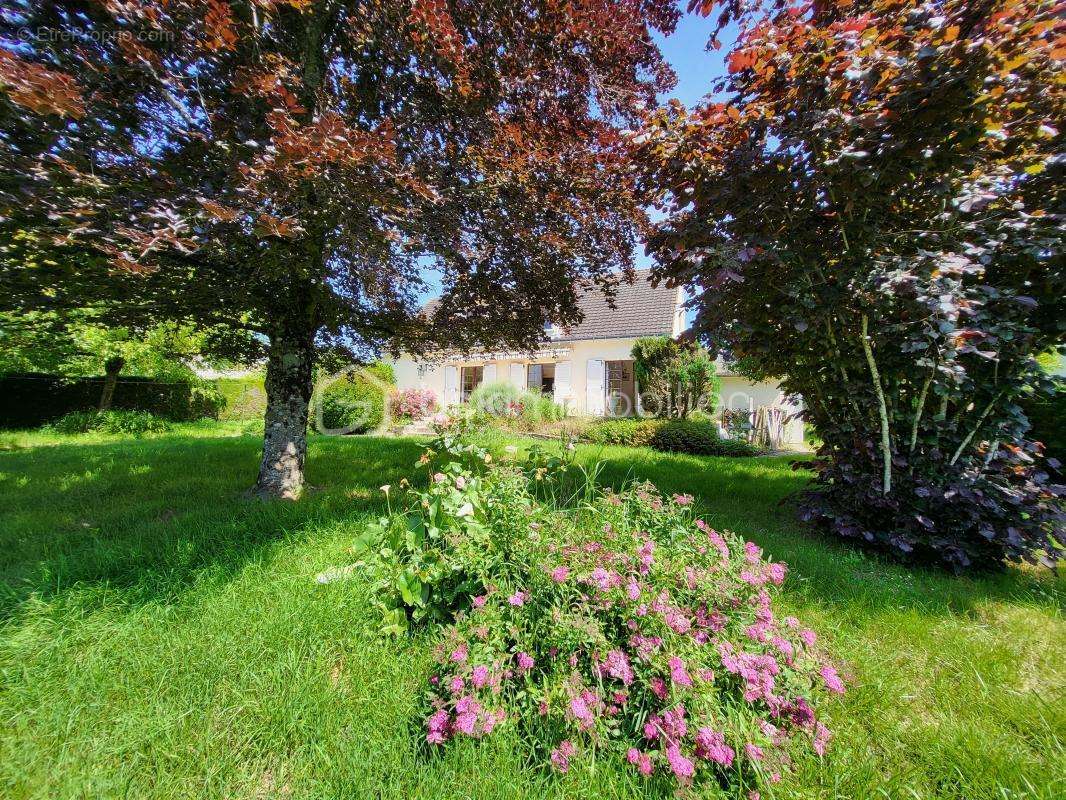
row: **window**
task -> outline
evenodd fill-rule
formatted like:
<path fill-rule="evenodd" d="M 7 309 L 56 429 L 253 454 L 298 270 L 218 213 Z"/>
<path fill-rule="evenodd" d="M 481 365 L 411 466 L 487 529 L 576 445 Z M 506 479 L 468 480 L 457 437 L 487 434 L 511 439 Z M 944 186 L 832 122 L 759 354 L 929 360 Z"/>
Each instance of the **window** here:
<path fill-rule="evenodd" d="M 527 387 L 532 390 L 538 391 L 550 395 L 554 393 L 555 379 L 555 369 L 556 365 L 553 363 L 545 363 L 541 364 L 529 364 L 527 368 Z"/>
<path fill-rule="evenodd" d="M 466 403 L 469 399 L 470 395 L 483 380 L 483 366 L 473 366 L 471 367 L 462 367 L 461 394 L 461 402 Z"/>
<path fill-rule="evenodd" d="M 609 416 L 631 416 L 635 411 L 635 395 L 634 362 L 630 360 L 605 361 L 605 384 L 607 399 L 607 411 Z"/>

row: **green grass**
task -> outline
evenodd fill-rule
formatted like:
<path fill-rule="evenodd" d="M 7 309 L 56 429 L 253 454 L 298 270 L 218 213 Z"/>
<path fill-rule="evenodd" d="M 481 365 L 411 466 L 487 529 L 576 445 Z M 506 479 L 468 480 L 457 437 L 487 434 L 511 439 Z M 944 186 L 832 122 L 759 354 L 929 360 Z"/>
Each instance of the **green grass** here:
<path fill-rule="evenodd" d="M 641 784 L 606 762 L 559 777 L 527 765 L 521 745 L 509 733 L 430 754 L 419 745 L 421 730 L 416 711 L 428 666 L 430 637 L 383 643 L 363 633 L 371 615 L 359 578 L 318 586 L 317 572 L 351 562 L 350 543 L 368 515 L 383 510 L 380 486 L 410 474 L 420 448 L 416 440 L 312 437 L 308 465 L 309 494 L 299 504 L 261 504 L 242 497 L 256 472 L 258 440 L 234 424 L 200 424 L 141 439 L 33 434 L 0 435 L 0 797 L 452 798 L 645 797 Z M 640 449 L 584 447 L 581 460 L 605 460 L 604 481 L 649 478 L 665 490 L 695 493 L 709 522 L 744 534 L 793 567 L 783 598 L 789 609 L 820 631 L 851 677 L 849 693 L 828 708 L 836 735 L 826 759 L 802 758 L 791 776 L 769 797 L 1003 798 L 1063 797 L 1066 626 L 1062 619 L 1063 583 L 1049 574 L 1017 570 L 989 578 L 958 578 L 894 566 L 814 536 L 797 524 L 785 499 L 809 478 L 780 458 L 732 459 L 673 456 Z"/>

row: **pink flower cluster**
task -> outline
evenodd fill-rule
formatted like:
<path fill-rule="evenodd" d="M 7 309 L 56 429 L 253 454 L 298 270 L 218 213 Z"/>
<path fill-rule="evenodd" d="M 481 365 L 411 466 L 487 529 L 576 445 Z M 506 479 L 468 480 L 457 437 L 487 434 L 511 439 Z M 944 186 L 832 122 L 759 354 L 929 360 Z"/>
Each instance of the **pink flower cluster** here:
<path fill-rule="evenodd" d="M 437 406 L 437 397 L 431 389 L 411 388 L 393 392 L 389 400 L 390 404 L 389 408 L 392 418 L 401 418 L 422 419 L 433 413 Z"/>
<path fill-rule="evenodd" d="M 558 747 L 552 750 L 550 757 L 551 762 L 557 770 L 564 773 L 568 771 L 570 764 L 569 759 L 576 754 L 576 747 L 568 740 L 564 740 L 559 743 Z"/>
<path fill-rule="evenodd" d="M 544 744 L 555 770 L 566 773 L 585 742 L 617 742 L 618 754 L 640 775 L 667 774 L 681 786 L 704 780 L 727 784 L 743 774 L 776 783 L 791 764 L 788 749 L 799 734 L 820 755 L 831 737 L 811 706 L 819 696 L 845 691 L 840 674 L 814 649 L 818 637 L 792 617 L 775 617 L 772 593 L 786 579 L 787 567 L 766 560 L 759 546 L 716 531 L 692 517 L 691 498 L 682 494 L 665 503 L 653 492 L 604 495 L 596 533 L 547 546 L 516 587 L 514 576 L 473 599 L 473 609 L 459 614 L 447 647 L 441 647 L 431 692 L 435 704 L 427 720 L 427 740 L 438 745 L 457 735 L 484 736 L 508 716 L 538 716 L 548 721 L 538 729 L 565 732 Z"/>
<path fill-rule="evenodd" d="M 489 710 L 482 706 L 473 695 L 464 695 L 457 700 L 454 706 L 454 714 L 441 707 L 426 719 L 427 732 L 426 741 L 432 744 L 442 744 L 457 734 L 475 738 L 490 734 L 498 724 L 506 720 L 506 712 L 502 709 Z"/>

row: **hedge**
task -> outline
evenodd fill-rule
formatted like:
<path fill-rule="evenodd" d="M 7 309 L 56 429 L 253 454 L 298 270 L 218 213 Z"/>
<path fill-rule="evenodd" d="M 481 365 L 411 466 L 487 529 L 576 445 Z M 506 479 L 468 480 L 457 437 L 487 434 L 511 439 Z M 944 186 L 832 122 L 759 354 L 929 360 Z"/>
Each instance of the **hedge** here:
<path fill-rule="evenodd" d="M 714 422 L 709 419 L 624 418 L 603 420 L 595 423 L 586 430 L 582 438 L 589 443 L 630 446 L 647 446 L 660 451 L 705 455 L 733 456 L 738 457 L 758 455 L 760 451 L 746 441 L 723 439 L 719 436 Z"/>
<path fill-rule="evenodd" d="M 684 453 L 698 455 L 737 456 L 751 456 L 758 455 L 760 451 L 746 441 L 723 439 L 719 435 L 714 422 L 676 419 L 667 421 L 655 431 L 650 444 L 654 449 L 666 452 Z"/>
<path fill-rule="evenodd" d="M 105 377 L 70 378 L 44 373 L 10 373 L 0 376 L 0 428 L 34 428 L 54 421 L 73 411 L 92 410 L 98 408 Z M 217 416 L 223 402 L 220 394 L 214 387 L 178 382 L 163 382 L 150 378 L 130 376 L 118 378 L 112 403 L 112 408 L 145 411 L 177 422 Z"/>
<path fill-rule="evenodd" d="M 649 446 L 656 431 L 664 424 L 664 420 L 656 418 L 623 418 L 621 419 L 607 419 L 595 422 L 585 432 L 582 438 L 591 443 L 596 444 L 631 446 Z"/>

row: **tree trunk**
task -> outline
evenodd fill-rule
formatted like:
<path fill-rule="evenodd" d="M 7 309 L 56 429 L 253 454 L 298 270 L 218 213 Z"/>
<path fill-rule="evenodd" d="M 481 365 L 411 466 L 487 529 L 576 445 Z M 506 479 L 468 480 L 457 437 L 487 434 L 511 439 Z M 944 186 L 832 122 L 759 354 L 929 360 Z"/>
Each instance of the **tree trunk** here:
<path fill-rule="evenodd" d="M 98 408 L 101 412 L 109 410 L 112 404 L 118 377 L 125 363 L 125 359 L 119 356 L 115 356 L 105 360 L 105 380 L 103 386 Z"/>
<path fill-rule="evenodd" d="M 307 447 L 306 434 L 309 404 L 312 392 L 313 332 L 309 326 L 302 330 L 298 326 L 280 329 L 271 338 L 265 384 L 267 394 L 263 454 L 254 494 L 264 499 L 297 499 L 301 493 L 304 481 L 303 473 Z"/>

